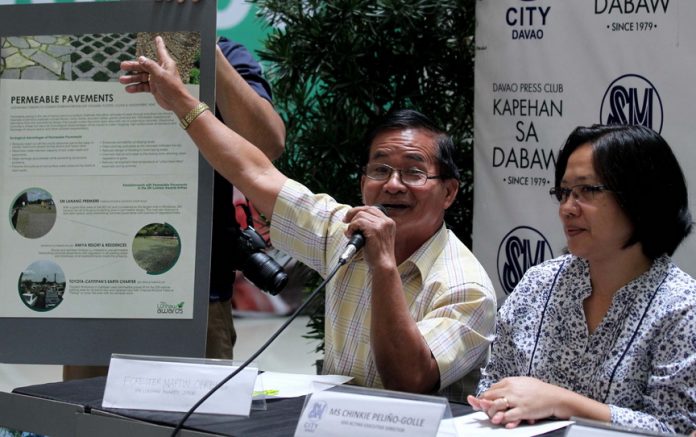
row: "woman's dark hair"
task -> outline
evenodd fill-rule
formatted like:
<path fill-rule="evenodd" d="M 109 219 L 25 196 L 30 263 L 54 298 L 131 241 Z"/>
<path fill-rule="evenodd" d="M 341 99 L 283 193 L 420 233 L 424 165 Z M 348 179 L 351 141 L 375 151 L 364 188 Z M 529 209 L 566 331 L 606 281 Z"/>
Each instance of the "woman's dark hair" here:
<path fill-rule="evenodd" d="M 641 242 L 643 253 L 653 260 L 665 253 L 671 256 L 692 228 L 692 218 L 688 208 L 688 198 L 685 178 L 677 160 L 668 144 L 658 133 L 646 127 L 630 125 L 594 125 L 589 127 L 578 127 L 569 136 L 559 154 L 555 174 L 555 186 L 559 187 L 567 166 L 570 155 L 579 147 L 588 143 L 592 144 L 594 169 L 600 180 L 615 196 L 619 204 L 635 227 L 624 248 Z"/>
<path fill-rule="evenodd" d="M 391 130 L 416 129 L 421 129 L 429 131 L 436 135 L 437 156 L 439 165 L 439 176 L 443 179 L 455 179 L 459 180 L 460 174 L 455 161 L 456 148 L 452 139 L 446 132 L 435 125 L 431 120 L 421 113 L 417 111 L 409 109 L 390 110 L 367 135 L 365 138 L 365 142 L 364 152 L 361 161 L 361 166 L 366 165 L 369 160 L 370 148 L 375 137 L 383 132 Z"/>

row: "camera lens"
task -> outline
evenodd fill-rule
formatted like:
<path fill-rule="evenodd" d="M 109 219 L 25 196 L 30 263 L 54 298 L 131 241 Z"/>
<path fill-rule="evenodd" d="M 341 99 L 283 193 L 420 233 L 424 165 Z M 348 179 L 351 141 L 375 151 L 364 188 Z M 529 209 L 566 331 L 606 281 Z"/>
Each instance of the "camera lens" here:
<path fill-rule="evenodd" d="M 247 278 L 261 289 L 273 295 L 277 295 L 287 284 L 288 278 L 282 267 L 272 258 L 263 252 L 255 252 L 249 256 L 242 271 Z"/>

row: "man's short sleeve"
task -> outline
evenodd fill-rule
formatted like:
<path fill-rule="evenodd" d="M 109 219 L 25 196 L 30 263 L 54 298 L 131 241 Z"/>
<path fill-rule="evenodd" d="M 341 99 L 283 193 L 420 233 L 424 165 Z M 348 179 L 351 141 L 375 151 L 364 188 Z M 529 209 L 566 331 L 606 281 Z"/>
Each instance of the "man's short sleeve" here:
<path fill-rule="evenodd" d="M 263 69 L 246 47 L 238 43 L 230 41 L 226 38 L 222 37 L 218 42 L 219 47 L 232 66 L 259 95 L 270 102 L 272 101 L 272 95 L 270 86 L 263 76 Z"/>

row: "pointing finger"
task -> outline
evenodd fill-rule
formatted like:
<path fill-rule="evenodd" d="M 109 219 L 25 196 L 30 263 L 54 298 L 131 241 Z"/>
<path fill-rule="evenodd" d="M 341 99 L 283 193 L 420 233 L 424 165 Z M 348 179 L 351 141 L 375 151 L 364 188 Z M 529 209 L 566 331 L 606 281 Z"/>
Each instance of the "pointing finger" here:
<path fill-rule="evenodd" d="M 170 66 L 174 64 L 174 62 L 166 48 L 164 40 L 161 36 L 157 36 L 155 39 L 157 54 L 163 68 L 167 69 Z"/>

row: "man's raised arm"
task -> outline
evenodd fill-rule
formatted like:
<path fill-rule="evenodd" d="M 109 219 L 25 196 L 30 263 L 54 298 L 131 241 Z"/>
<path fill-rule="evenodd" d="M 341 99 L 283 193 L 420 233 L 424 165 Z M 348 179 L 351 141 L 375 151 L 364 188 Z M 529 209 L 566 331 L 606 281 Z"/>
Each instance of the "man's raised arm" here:
<path fill-rule="evenodd" d="M 260 149 L 272 160 L 280 156 L 284 150 L 285 134 L 285 125 L 271 103 L 256 92 L 245 79 L 228 60 L 218 44 L 216 47 L 216 104 L 226 125 L 251 142 Z"/>
<path fill-rule="evenodd" d="M 264 215 L 271 217 L 276 198 L 287 178 L 277 170 L 263 152 L 218 120 L 211 112 L 206 110 L 196 117 L 187 128 L 188 133 L 208 162 L 220 173 L 247 196 Z M 136 74 L 121 76 L 120 81 L 129 93 L 150 92 L 162 108 L 173 112 L 181 120 L 197 108 L 201 102 L 190 94 L 180 78 L 175 63 L 167 51 L 162 38 L 158 36 L 155 40 L 159 62 L 140 56 L 137 61 L 125 61 L 121 63 L 122 70 Z"/>

